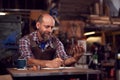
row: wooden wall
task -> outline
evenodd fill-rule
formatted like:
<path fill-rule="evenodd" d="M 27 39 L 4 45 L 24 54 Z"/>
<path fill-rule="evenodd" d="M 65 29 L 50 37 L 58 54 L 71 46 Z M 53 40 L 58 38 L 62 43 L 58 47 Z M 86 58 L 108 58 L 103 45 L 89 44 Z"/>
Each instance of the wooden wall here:
<path fill-rule="evenodd" d="M 85 25 L 83 21 L 75 20 L 64 20 L 60 21 L 61 23 L 60 27 L 60 31 L 61 31 L 65 33 L 67 33 L 69 39 L 71 37 L 75 37 L 79 38 L 83 37 L 84 29 L 84 25 Z"/>

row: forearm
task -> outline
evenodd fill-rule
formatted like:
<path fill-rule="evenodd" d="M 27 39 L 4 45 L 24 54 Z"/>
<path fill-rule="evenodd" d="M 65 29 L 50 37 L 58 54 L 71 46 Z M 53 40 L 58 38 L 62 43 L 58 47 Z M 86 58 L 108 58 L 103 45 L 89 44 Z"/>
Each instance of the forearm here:
<path fill-rule="evenodd" d="M 66 59 L 64 63 L 66 66 L 71 65 L 77 62 L 77 60 L 73 57 Z"/>
<path fill-rule="evenodd" d="M 67 65 L 71 65 L 75 63 L 80 59 L 82 55 L 77 54 L 75 55 L 74 56 L 69 58 L 64 61 L 64 64 Z"/>
<path fill-rule="evenodd" d="M 32 63 L 30 64 L 38 65 L 42 67 L 46 67 L 46 64 L 51 61 L 47 60 L 40 60 L 31 58 L 27 60 L 29 61 L 28 62 Z"/>

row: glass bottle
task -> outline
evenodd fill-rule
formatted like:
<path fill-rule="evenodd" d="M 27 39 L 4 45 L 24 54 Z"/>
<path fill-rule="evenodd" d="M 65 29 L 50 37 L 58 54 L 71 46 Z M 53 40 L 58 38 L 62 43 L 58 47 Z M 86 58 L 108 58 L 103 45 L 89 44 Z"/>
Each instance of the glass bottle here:
<path fill-rule="evenodd" d="M 93 56 L 93 60 L 94 68 L 97 69 L 98 67 L 98 53 L 97 55 L 98 48 L 95 48 L 95 52 Z"/>

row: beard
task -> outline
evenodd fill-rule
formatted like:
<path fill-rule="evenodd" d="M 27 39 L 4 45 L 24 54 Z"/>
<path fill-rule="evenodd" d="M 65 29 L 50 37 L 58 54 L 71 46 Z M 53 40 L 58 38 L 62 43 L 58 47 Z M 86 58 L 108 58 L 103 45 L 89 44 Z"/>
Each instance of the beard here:
<path fill-rule="evenodd" d="M 42 32 L 41 34 L 41 38 L 42 37 L 44 41 L 46 41 L 50 40 L 52 36 L 51 33 L 47 32 Z"/>

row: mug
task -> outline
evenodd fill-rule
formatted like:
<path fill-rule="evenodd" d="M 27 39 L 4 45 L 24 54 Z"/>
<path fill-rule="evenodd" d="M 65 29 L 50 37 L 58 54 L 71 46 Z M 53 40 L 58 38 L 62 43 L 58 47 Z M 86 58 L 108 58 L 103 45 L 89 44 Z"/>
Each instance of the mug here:
<path fill-rule="evenodd" d="M 26 69 L 26 59 L 17 59 L 17 68 L 20 69 Z"/>

